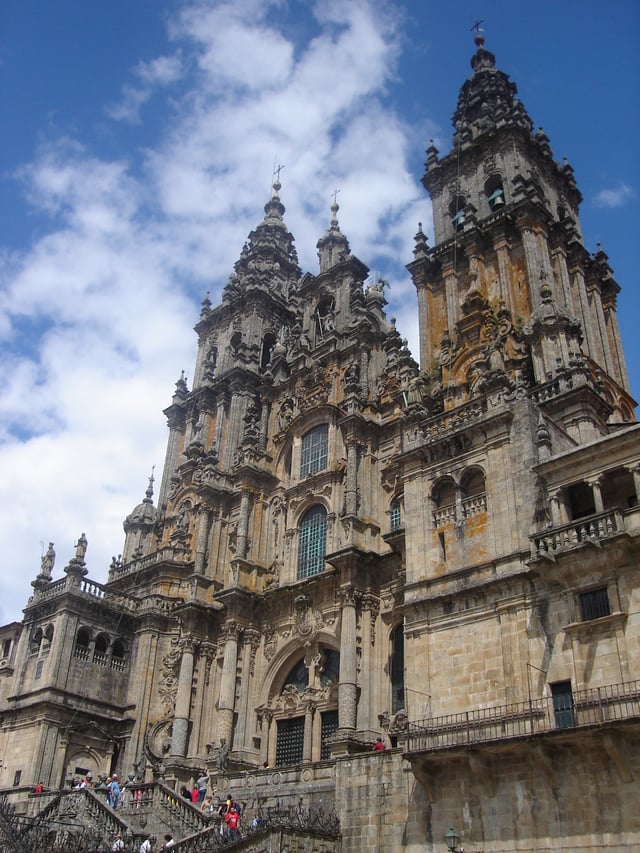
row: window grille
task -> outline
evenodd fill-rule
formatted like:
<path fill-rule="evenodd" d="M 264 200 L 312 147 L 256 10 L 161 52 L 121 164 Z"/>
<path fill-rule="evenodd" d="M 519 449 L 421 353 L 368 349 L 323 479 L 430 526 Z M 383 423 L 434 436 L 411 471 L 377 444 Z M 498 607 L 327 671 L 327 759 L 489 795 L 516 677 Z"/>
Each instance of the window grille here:
<path fill-rule="evenodd" d="M 277 720 L 276 766 L 283 766 L 301 763 L 303 758 L 303 751 L 305 720 L 305 717 L 295 717 L 297 718 Z"/>
<path fill-rule="evenodd" d="M 327 760 L 331 758 L 331 753 L 326 741 L 329 737 L 337 731 L 338 727 L 338 710 L 332 710 L 321 713 L 321 751 L 320 760 Z"/>
<path fill-rule="evenodd" d="M 574 705 L 570 680 L 551 684 L 552 697 L 553 703 L 555 722 L 557 728 L 566 728 L 575 726 Z"/>
<path fill-rule="evenodd" d="M 324 568 L 324 560 L 326 549 L 326 530 L 327 526 L 326 511 L 322 506 L 318 505 L 311 508 L 304 516 L 299 527 L 298 560 L 297 578 L 300 580 L 322 572 Z"/>
<path fill-rule="evenodd" d="M 581 593 L 579 597 L 582 621 L 586 621 L 599 618 L 610 615 L 611 611 L 607 587 L 604 587 Z"/>
<path fill-rule="evenodd" d="M 324 470 L 327 466 L 328 450 L 328 424 L 323 424 L 307 432 L 302 439 L 301 470 L 301 477 Z"/>
<path fill-rule="evenodd" d="M 41 678 L 42 673 L 44 664 L 44 660 L 41 659 L 37 661 L 36 665 L 35 674 L 35 678 L 36 680 Z"/>
<path fill-rule="evenodd" d="M 390 509 L 390 527 L 392 533 L 400 530 L 402 525 L 400 499 L 394 499 L 391 504 Z"/>

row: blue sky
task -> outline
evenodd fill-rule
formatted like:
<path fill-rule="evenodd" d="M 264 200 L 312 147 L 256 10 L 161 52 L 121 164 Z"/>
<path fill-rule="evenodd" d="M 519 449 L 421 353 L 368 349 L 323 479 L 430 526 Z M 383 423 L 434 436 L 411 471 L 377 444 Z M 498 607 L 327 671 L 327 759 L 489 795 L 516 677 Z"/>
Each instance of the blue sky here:
<path fill-rule="evenodd" d="M 317 270 L 315 243 L 328 227 L 332 191 L 339 189 L 339 221 L 355 255 L 390 281 L 388 310 L 416 354 L 415 294 L 406 272 L 418 220 L 431 230 L 430 204 L 420 184 L 427 141 L 433 138 L 442 154 L 450 149 L 451 117 L 474 50 L 471 23 L 482 18 L 487 46 L 515 83 L 531 119 L 546 130 L 557 160 L 567 155 L 584 198 L 580 217 L 588 250 L 601 242 L 620 285 L 619 316 L 634 396 L 640 398 L 639 292 L 635 260 L 640 203 L 638 174 L 640 5 L 634 0 L 505 2 L 324 2 L 100 0 L 5 0 L 0 13 L 0 111 L 3 131 L 0 149 L 0 416 L 0 549 L 1 623 L 19 618 L 48 541 L 54 541 L 58 557 L 53 577 L 60 577 L 81 531 L 87 532 L 90 578 L 105 581 L 109 560 L 123 547 L 122 519 L 142 499 L 152 464 L 160 475 L 166 438 L 163 410 L 181 370 L 192 373 L 199 302 L 208 289 L 214 303 L 269 195 L 274 163 L 283 163 L 281 195 L 303 269 Z"/>

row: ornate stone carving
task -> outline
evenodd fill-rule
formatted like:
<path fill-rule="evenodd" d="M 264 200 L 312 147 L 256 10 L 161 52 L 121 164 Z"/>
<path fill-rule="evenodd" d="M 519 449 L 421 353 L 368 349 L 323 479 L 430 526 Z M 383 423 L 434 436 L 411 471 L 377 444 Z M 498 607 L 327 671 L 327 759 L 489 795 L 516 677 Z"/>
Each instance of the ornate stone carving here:
<path fill-rule="evenodd" d="M 310 644 L 315 638 L 319 630 L 323 625 L 322 614 L 318 611 L 312 609 L 310 598 L 305 595 L 300 595 L 295 600 L 294 623 L 294 631 L 306 644 Z"/>
<path fill-rule="evenodd" d="M 146 757 L 153 763 L 158 762 L 169 753 L 171 745 L 173 718 L 165 718 L 154 723 L 150 722 L 145 733 L 144 742 L 144 750 Z"/>
<path fill-rule="evenodd" d="M 264 655 L 267 661 L 271 661 L 273 658 L 277 650 L 278 640 L 278 634 L 273 628 L 266 628 L 264 635 Z"/>
<path fill-rule="evenodd" d="M 377 596 L 368 593 L 363 595 L 362 600 L 362 611 L 370 611 L 370 641 L 372 648 L 375 644 L 376 628 L 376 623 L 380 608 L 380 602 Z"/>
<path fill-rule="evenodd" d="M 158 689 L 160 697 L 167 716 L 172 716 L 174 711 L 178 685 L 178 677 L 180 661 L 182 653 L 181 643 L 178 637 L 174 637 L 171 641 L 170 649 L 163 658 L 161 664 L 161 676 Z"/>
<path fill-rule="evenodd" d="M 245 629 L 244 634 L 244 640 L 249 643 L 250 648 L 249 667 L 249 674 L 253 677 L 255 670 L 255 661 L 261 638 L 259 631 L 255 629 Z"/>

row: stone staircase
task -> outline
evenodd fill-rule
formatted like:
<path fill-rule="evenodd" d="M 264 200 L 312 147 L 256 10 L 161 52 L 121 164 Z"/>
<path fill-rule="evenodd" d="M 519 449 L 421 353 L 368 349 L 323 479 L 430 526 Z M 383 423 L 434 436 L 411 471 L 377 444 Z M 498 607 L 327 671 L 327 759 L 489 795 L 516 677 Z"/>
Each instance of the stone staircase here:
<path fill-rule="evenodd" d="M 33 853 L 40 850 L 50 853 L 98 853 L 109 851 L 118 832 L 124 841 L 126 853 L 137 853 L 142 840 L 149 834 L 156 837 L 154 849 L 159 848 L 166 832 L 176 838 L 175 853 L 201 853 L 222 848 L 256 853 L 260 851 L 286 849 L 292 851 L 312 849 L 318 853 L 335 853 L 340 850 L 340 834 L 336 815 L 324 815 L 321 811 L 311 812 L 301 807 L 270 809 L 255 815 L 244 814 L 240 838 L 231 841 L 222 835 L 220 818 L 216 815 L 209 816 L 160 781 L 127 788 L 124 805 L 115 811 L 108 806 L 103 792 L 87 788 L 71 791 L 49 792 L 38 797 L 11 789 L 0 793 L 0 853 Z"/>

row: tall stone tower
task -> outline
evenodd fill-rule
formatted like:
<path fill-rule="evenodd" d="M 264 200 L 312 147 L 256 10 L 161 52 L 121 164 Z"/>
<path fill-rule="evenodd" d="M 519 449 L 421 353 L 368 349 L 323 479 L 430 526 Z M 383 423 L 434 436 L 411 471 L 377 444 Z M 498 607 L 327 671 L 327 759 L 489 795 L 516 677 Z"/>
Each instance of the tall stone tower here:
<path fill-rule="evenodd" d="M 418 294 L 420 366 L 385 313 L 384 281 L 372 281 L 340 228 L 335 200 L 328 229 L 318 241 L 318 271 L 301 274 L 276 180 L 262 220 L 250 234 L 216 307 L 205 297 L 197 326 L 198 352 L 191 387 L 183 374 L 166 413 L 170 437 L 156 506 L 152 477 L 142 502 L 125 518 L 125 545 L 103 585 L 88 580 L 84 533 L 60 581 L 52 578 L 53 548 L 39 570 L 21 627 L 6 626 L 2 691 L 3 785 L 23 779 L 63 787 L 78 771 L 131 773 L 160 789 L 163 804 L 207 767 L 216 785 L 232 791 L 256 812 L 298 803 L 335 810 L 344 850 L 440 850 L 447 827 L 456 827 L 468 850 L 562 849 L 629 849 L 640 842 L 637 807 L 640 766 L 640 626 L 637 557 L 640 540 L 640 444 L 616 318 L 617 286 L 602 249 L 591 255 L 583 244 L 577 212 L 581 199 L 570 165 L 556 163 L 544 131 L 535 131 L 511 81 L 477 35 L 471 75 L 459 93 L 451 152 L 441 158 L 430 144 L 423 181 L 434 203 L 435 247 L 419 228 L 409 269 Z M 334 834 L 316 849 L 339 849 Z M 378 737 L 388 748 L 371 751 Z"/>

